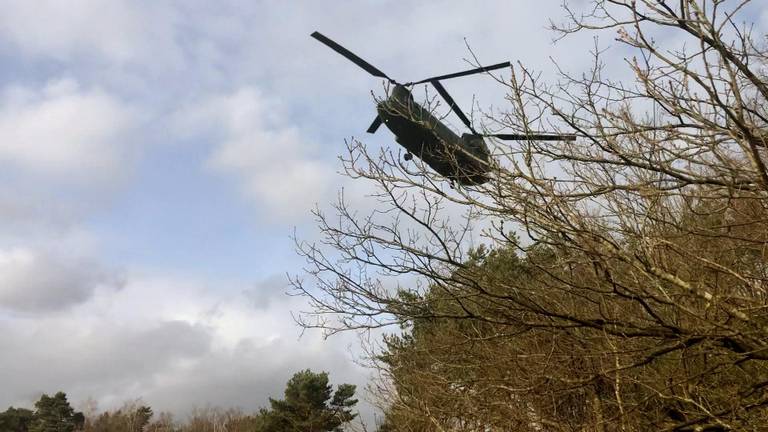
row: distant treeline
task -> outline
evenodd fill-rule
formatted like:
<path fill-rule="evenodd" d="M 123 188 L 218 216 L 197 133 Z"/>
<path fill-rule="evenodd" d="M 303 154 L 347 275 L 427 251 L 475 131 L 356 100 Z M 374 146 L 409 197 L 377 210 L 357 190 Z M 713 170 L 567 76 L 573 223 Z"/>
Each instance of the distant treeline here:
<path fill-rule="evenodd" d="M 354 398 L 355 386 L 350 384 L 340 384 L 334 391 L 325 372 L 319 373 L 305 370 L 297 373 L 288 381 L 283 399 L 269 399 L 270 407 L 248 414 L 236 409 L 197 409 L 184 421 L 175 421 L 168 412 L 155 415 L 151 407 L 138 402 L 127 403 L 119 409 L 98 414 L 87 415 L 72 408 L 64 391 L 51 396 L 43 394 L 32 409 L 11 407 L 0 414 L 0 432 L 210 432 L 226 431 L 233 432 L 338 431 L 358 415 L 352 411 L 358 401 Z"/>

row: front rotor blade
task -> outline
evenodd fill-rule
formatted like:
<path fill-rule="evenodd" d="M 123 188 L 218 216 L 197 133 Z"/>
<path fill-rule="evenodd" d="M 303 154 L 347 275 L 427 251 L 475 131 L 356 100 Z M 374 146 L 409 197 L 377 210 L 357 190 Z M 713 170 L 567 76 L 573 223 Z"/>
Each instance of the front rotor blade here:
<path fill-rule="evenodd" d="M 422 80 L 414 83 L 415 84 L 420 84 L 433 81 L 440 80 L 448 79 L 470 75 L 489 71 L 503 68 L 512 66 L 509 61 L 497 64 L 488 66 L 483 66 L 473 69 L 461 72 L 443 75 Z"/>
<path fill-rule="evenodd" d="M 342 46 L 318 32 L 316 31 L 311 34 L 311 36 L 351 61 L 374 76 L 390 80 L 388 76 L 378 69 Z"/>
<path fill-rule="evenodd" d="M 484 136 L 497 138 L 503 140 L 519 140 L 542 141 L 575 141 L 577 136 L 570 134 L 559 135 L 549 134 L 490 134 L 488 135 L 482 135 Z"/>
<path fill-rule="evenodd" d="M 377 116 L 366 131 L 368 133 L 372 134 L 376 132 L 376 131 L 383 122 L 383 121 L 380 116 Z"/>
<path fill-rule="evenodd" d="M 474 130 L 469 120 L 463 112 L 459 108 L 453 99 L 439 81 L 435 80 L 429 82 L 435 87 L 435 88 L 442 97 L 448 104 L 452 110 L 462 121 L 470 130 L 474 132 Z"/>

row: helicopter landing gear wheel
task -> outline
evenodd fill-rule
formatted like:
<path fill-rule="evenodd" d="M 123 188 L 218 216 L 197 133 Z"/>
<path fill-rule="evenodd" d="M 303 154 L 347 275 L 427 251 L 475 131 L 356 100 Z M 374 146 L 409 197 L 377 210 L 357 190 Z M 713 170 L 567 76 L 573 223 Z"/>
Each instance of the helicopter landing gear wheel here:
<path fill-rule="evenodd" d="M 408 152 L 406 154 L 405 152 L 404 159 L 407 161 L 409 161 L 413 159 L 413 157 L 412 153 Z"/>

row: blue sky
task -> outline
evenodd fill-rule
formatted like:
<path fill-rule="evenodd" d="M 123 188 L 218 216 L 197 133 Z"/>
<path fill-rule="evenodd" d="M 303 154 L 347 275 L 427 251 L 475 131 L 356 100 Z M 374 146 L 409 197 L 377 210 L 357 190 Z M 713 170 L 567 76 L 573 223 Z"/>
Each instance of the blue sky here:
<path fill-rule="evenodd" d="M 592 36 L 575 37 L 553 45 L 547 19 L 560 19 L 559 1 L 455 1 L 277 2 L 255 1 L 0 0 L 0 23 L 0 363 L 0 407 L 30 404 L 42 392 L 66 391 L 77 404 L 91 397 L 106 409 L 139 396 L 156 409 L 184 414 L 189 407 L 210 404 L 254 409 L 279 392 L 290 374 L 305 367 L 331 371 L 333 381 L 365 384 L 368 372 L 354 364 L 356 336 L 343 334 L 326 341 L 313 331 L 300 336 L 289 313 L 306 307 L 303 299 L 284 296 L 287 273 L 300 275 L 302 262 L 294 252 L 291 233 L 311 240 L 317 235 L 310 211 L 315 204 L 326 208 L 342 187 L 360 209 L 376 205 L 365 199 L 368 186 L 337 175 L 344 139 L 356 135 L 372 146 L 394 146 L 391 135 L 382 128 L 375 137 L 362 134 L 375 115 L 370 93 L 382 84 L 308 36 L 314 29 L 325 33 L 393 76 L 406 81 L 467 68 L 465 38 L 484 63 L 520 60 L 533 68 L 549 70 L 550 55 L 577 71 L 587 66 Z M 503 91 L 489 78 L 474 77 L 445 83 L 460 104 L 503 105 Z"/>

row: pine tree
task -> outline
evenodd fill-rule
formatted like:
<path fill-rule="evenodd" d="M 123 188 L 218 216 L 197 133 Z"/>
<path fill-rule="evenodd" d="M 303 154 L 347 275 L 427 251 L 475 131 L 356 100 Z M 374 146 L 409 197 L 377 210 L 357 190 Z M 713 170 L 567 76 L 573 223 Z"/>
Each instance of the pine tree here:
<path fill-rule="evenodd" d="M 297 373 L 288 381 L 285 392 L 285 398 L 278 400 L 270 398 L 271 410 L 261 410 L 260 417 L 261 422 L 260 431 L 265 432 L 321 432 L 340 431 L 343 424 L 347 423 L 357 416 L 351 412 L 357 401 L 353 398 L 356 386 L 348 384 L 339 385 L 335 393 L 328 383 L 328 376 L 327 372 L 315 373 L 309 370 L 305 370 Z"/>
<path fill-rule="evenodd" d="M 33 419 L 33 413 L 31 410 L 20 408 L 9 407 L 6 411 L 0 414 L 0 431 L 5 432 L 27 432 Z"/>
<path fill-rule="evenodd" d="M 66 394 L 62 392 L 58 392 L 52 398 L 45 393 L 35 404 L 36 410 L 34 414 L 34 419 L 29 429 L 29 432 L 71 432 L 81 429 L 84 421 L 84 417 L 82 413 L 74 411 L 67 399 Z"/>

